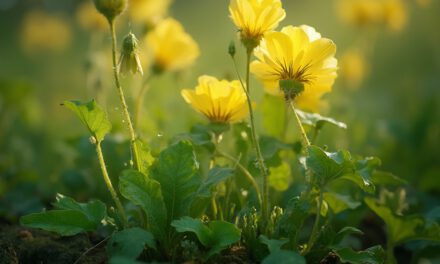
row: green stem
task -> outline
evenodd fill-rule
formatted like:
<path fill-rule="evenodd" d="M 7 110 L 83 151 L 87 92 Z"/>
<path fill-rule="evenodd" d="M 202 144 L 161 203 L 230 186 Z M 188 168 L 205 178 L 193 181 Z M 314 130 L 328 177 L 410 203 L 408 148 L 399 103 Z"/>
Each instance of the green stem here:
<path fill-rule="evenodd" d="M 394 243 L 389 239 L 387 239 L 386 252 L 386 256 L 387 262 L 385 263 L 392 264 L 396 264 L 397 262 L 394 255 Z"/>
<path fill-rule="evenodd" d="M 323 195 L 322 191 L 319 191 L 319 198 L 317 206 L 317 212 L 315 220 L 309 240 L 305 249 L 302 253 L 302 255 L 306 255 L 312 248 L 316 240 L 319 230 L 320 226 L 319 225 L 320 220 L 321 212 L 323 201 Z"/>
<path fill-rule="evenodd" d="M 311 145 L 300 119 L 296 111 L 294 104 L 292 100 L 289 100 L 288 102 L 290 105 L 292 109 L 297 123 L 300 129 L 301 135 L 303 139 L 305 144 L 307 147 Z"/>
<path fill-rule="evenodd" d="M 250 173 L 244 166 L 240 164 L 239 160 L 238 160 L 226 153 L 225 153 L 218 150 L 216 152 L 219 156 L 227 159 L 231 161 L 232 162 L 234 162 L 237 167 L 243 174 L 246 178 L 251 184 L 254 188 L 256 192 L 257 196 L 260 206 L 262 205 L 261 197 L 261 193 L 258 185 L 254 178 Z"/>
<path fill-rule="evenodd" d="M 256 134 L 256 132 L 252 104 L 250 97 L 250 64 L 251 56 L 253 49 L 247 49 L 246 74 L 246 85 L 244 88 L 246 94 L 249 111 L 250 118 L 251 132 L 251 138 L 256 152 L 258 164 L 263 177 L 263 183 L 262 206 L 262 212 L 263 218 L 267 223 L 269 214 L 268 207 L 269 209 L 269 203 L 268 199 L 269 195 L 268 176 L 265 166 L 259 143 Z"/>
<path fill-rule="evenodd" d="M 120 83 L 118 70 L 117 69 L 116 55 L 117 43 L 115 29 L 115 20 L 109 21 L 112 41 L 112 55 L 113 71 L 115 82 L 116 87 L 118 91 L 119 98 L 121 102 L 122 110 L 123 110 L 124 118 L 127 122 L 127 126 L 129 131 L 131 142 L 131 150 L 134 163 L 134 167 L 139 171 L 140 169 L 139 165 L 140 163 L 138 159 L 139 158 L 138 151 L 136 145 L 136 136 L 128 109 L 123 90 Z"/>
<path fill-rule="evenodd" d="M 144 99 L 145 94 L 148 90 L 149 87 L 148 84 L 151 79 L 152 75 L 149 75 L 144 81 L 143 79 L 142 85 L 137 96 L 135 103 L 135 119 L 134 117 L 135 128 L 138 129 L 139 127 L 139 123 L 142 110 L 142 107 Z"/>
<path fill-rule="evenodd" d="M 115 203 L 117 209 L 121 218 L 124 227 L 128 227 L 128 223 L 126 215 L 124 209 L 112 184 L 106 168 L 106 166 L 103 155 L 101 147 L 101 142 L 97 142 L 95 146 L 96 146 L 96 151 L 101 169 L 104 180 L 111 195 Z"/>

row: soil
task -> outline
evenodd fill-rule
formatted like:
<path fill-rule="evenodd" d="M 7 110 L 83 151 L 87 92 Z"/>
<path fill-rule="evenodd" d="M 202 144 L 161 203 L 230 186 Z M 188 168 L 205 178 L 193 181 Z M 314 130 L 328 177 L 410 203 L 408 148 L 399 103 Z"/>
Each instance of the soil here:
<path fill-rule="evenodd" d="M 0 225 L 0 263 L 3 264 L 28 264 L 40 263 L 49 264 L 72 263 L 83 264 L 92 263 L 97 264 L 102 263 L 106 263 L 107 259 L 105 248 L 105 242 L 95 248 L 92 247 L 100 242 L 102 238 L 92 233 L 86 234 L 81 234 L 69 237 L 62 237 L 53 233 L 36 229 L 27 228 L 3 222 Z M 85 254 L 84 253 L 91 248 L 93 248 Z"/>

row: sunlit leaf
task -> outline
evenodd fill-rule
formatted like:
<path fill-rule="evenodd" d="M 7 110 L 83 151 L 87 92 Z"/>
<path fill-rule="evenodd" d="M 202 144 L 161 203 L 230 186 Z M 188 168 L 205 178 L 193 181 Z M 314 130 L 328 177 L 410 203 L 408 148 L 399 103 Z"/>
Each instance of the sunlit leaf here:
<path fill-rule="evenodd" d="M 55 232 L 61 235 L 65 236 L 69 236 L 77 234 L 82 232 L 95 230 L 97 226 L 95 223 L 88 219 L 88 217 L 83 213 L 77 210 L 53 210 L 45 212 L 37 213 L 27 215 L 20 218 L 20 223 L 25 226 L 35 228 L 40 228 L 49 231 Z"/>
<path fill-rule="evenodd" d="M 133 203 L 140 206 L 146 214 L 149 226 L 154 235 L 158 238 L 164 238 L 166 230 L 167 213 L 161 189 L 161 185 L 158 181 L 154 180 L 135 170 L 124 170 L 119 181 L 119 189 L 122 195 Z"/>
<path fill-rule="evenodd" d="M 155 241 L 153 235 L 149 232 L 143 229 L 136 227 L 133 228 L 125 229 L 121 231 L 114 233 L 110 239 L 107 244 L 107 250 L 108 254 L 112 257 L 123 257 L 128 259 L 135 260 L 142 252 L 146 246 L 154 249 L 156 248 Z"/>
<path fill-rule="evenodd" d="M 298 109 L 296 109 L 296 113 L 297 113 L 302 123 L 318 129 L 321 129 L 326 123 L 334 125 L 340 128 L 345 129 L 348 127 L 345 123 L 341 122 L 329 117 L 321 116 L 320 114 L 314 113 L 310 113 L 302 111 Z"/>
<path fill-rule="evenodd" d="M 138 139 L 137 138 L 134 145 L 137 149 L 138 157 L 138 161 L 140 172 L 146 174 L 144 175 L 148 175 L 149 169 L 152 165 L 154 161 L 154 157 L 153 157 L 149 148 L 145 143 Z"/>
<path fill-rule="evenodd" d="M 270 167 L 269 170 L 269 175 L 268 179 L 269 185 L 273 188 L 278 191 L 284 191 L 288 189 L 291 178 L 291 170 L 289 164 L 285 162 L 283 162 L 277 167 Z"/>
<path fill-rule="evenodd" d="M 188 215 L 190 206 L 201 183 L 201 178 L 197 175 L 198 166 L 192 145 L 187 141 L 182 141 L 172 145 L 163 151 L 162 151 L 151 172 L 152 178 L 159 182 L 161 187 L 164 200 L 167 210 L 168 223 L 177 218 Z"/>
<path fill-rule="evenodd" d="M 357 252 L 350 248 L 344 248 L 335 250 L 335 253 L 339 256 L 341 263 L 362 264 L 380 264 L 384 263 L 385 257 L 385 252 L 381 246 L 375 246 L 365 250 Z"/>
<path fill-rule="evenodd" d="M 61 194 L 57 194 L 56 198 L 56 202 L 53 204 L 55 208 L 60 209 L 66 209 L 77 210 L 81 212 L 86 215 L 89 220 L 93 222 L 97 225 L 107 216 L 106 207 L 104 203 L 98 200 L 91 201 L 87 203 L 78 203 L 73 199 L 69 197 L 65 196 Z"/>
<path fill-rule="evenodd" d="M 103 140 L 105 135 L 111 130 L 111 124 L 105 112 L 102 107 L 97 104 L 95 100 L 85 103 L 78 101 L 73 100 L 71 101 L 65 101 L 64 106 L 76 113 L 80 119 L 87 128 L 91 134 L 98 142 Z"/>
<path fill-rule="evenodd" d="M 325 192 L 323 195 L 324 199 L 335 215 L 345 210 L 350 209 L 354 209 L 360 206 L 361 204 L 360 202 L 353 200 L 354 199 L 347 195 L 344 195 L 332 192 Z"/>

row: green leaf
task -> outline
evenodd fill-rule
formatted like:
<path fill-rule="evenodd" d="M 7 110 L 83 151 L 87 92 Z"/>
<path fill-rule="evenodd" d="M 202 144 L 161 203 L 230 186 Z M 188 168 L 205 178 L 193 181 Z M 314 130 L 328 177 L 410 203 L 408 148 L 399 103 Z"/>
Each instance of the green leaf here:
<path fill-rule="evenodd" d="M 287 150 L 291 148 L 291 146 L 275 138 L 267 136 L 262 136 L 259 138 L 259 142 L 261 149 L 262 154 L 264 159 L 267 160 L 272 158 L 282 150 Z"/>
<path fill-rule="evenodd" d="M 222 221 L 210 221 L 207 225 L 203 224 L 201 220 L 185 216 L 179 220 L 175 220 L 170 224 L 179 232 L 190 232 L 194 233 L 202 244 L 206 247 L 210 249 L 208 252 L 206 257 L 208 258 L 213 255 L 218 253 L 222 250 L 231 245 L 239 241 L 241 237 L 241 233 L 239 229 L 233 224 L 228 222 Z"/>
<path fill-rule="evenodd" d="M 308 147 L 306 162 L 307 167 L 313 172 L 316 180 L 320 186 L 324 185 L 330 181 L 349 173 L 353 173 L 353 165 L 352 167 L 350 152 L 343 150 L 336 152 L 326 152 L 320 148 L 312 145 Z"/>
<path fill-rule="evenodd" d="M 107 250 L 108 254 L 112 257 L 124 257 L 129 259 L 134 260 L 141 254 L 145 246 L 147 246 L 150 248 L 156 249 L 155 241 L 153 235 L 149 232 L 137 227 L 126 229 L 121 231 L 114 233 L 110 239 L 107 244 Z"/>
<path fill-rule="evenodd" d="M 275 237 L 289 237 L 291 244 L 297 244 L 296 238 L 302 227 L 304 222 L 309 215 L 311 205 L 309 201 L 303 198 L 298 196 L 293 198 L 289 201 L 283 214 L 277 224 L 275 232 Z"/>
<path fill-rule="evenodd" d="M 137 261 L 129 258 L 123 257 L 112 257 L 109 262 L 111 264 L 143 264 L 144 262 Z"/>
<path fill-rule="evenodd" d="M 389 186 L 400 186 L 408 184 L 407 181 L 396 176 L 391 173 L 382 171 L 377 171 L 377 170 L 372 173 L 371 177 L 371 181 L 376 185 Z"/>
<path fill-rule="evenodd" d="M 284 191 L 288 189 L 291 178 L 291 170 L 289 164 L 285 162 L 283 162 L 277 167 L 270 167 L 269 170 L 268 182 L 271 187 L 278 191 Z"/>
<path fill-rule="evenodd" d="M 124 170 L 119 181 L 119 190 L 124 197 L 142 208 L 146 214 L 149 226 L 150 226 L 153 233 L 158 239 L 164 238 L 167 225 L 166 209 L 162 194 L 160 183 L 135 170 Z"/>
<path fill-rule="evenodd" d="M 195 234 L 201 243 L 203 245 L 206 247 L 210 247 L 213 243 L 212 239 L 213 233 L 206 225 L 204 225 L 200 219 L 196 219 L 186 216 L 178 220 L 173 220 L 171 224 L 172 226 L 176 228 L 177 232 L 191 232 Z"/>
<path fill-rule="evenodd" d="M 185 140 L 172 145 L 163 151 L 162 151 L 152 170 L 152 177 L 160 183 L 164 200 L 167 210 L 168 223 L 177 218 L 183 216 L 188 215 L 189 209 L 196 192 L 200 185 L 201 180 L 196 174 L 198 170 L 198 164 L 191 144 Z"/>
<path fill-rule="evenodd" d="M 231 168 L 213 167 L 209 172 L 207 177 L 202 183 L 197 191 L 197 196 L 210 197 L 211 195 L 212 189 L 218 184 L 224 181 L 225 181 L 233 175 L 234 171 L 235 170 Z"/>
<path fill-rule="evenodd" d="M 340 128 L 345 129 L 347 128 L 347 125 L 344 123 L 328 117 L 322 116 L 316 113 L 310 113 L 302 111 L 298 109 L 296 109 L 296 114 L 297 112 L 298 116 L 303 124 L 308 125 L 317 129 L 321 129 L 326 123 L 334 125 Z"/>
<path fill-rule="evenodd" d="M 293 251 L 284 250 L 280 250 L 272 253 L 267 256 L 262 262 L 262 264 L 294 264 L 292 263 L 299 264 L 306 264 L 305 260 L 302 256 L 297 253 Z"/>
<path fill-rule="evenodd" d="M 138 161 L 140 172 L 146 175 L 148 175 L 149 170 L 152 165 L 154 161 L 154 157 L 153 157 L 149 148 L 148 145 L 139 139 L 138 138 L 135 142 L 135 147 L 137 148 L 138 152 Z"/>
<path fill-rule="evenodd" d="M 333 241 L 333 245 L 335 246 L 339 244 L 347 235 L 353 234 L 362 235 L 364 234 L 361 230 L 354 227 L 348 226 L 347 226 L 343 228 L 334 236 Z"/>
<path fill-rule="evenodd" d="M 45 212 L 31 214 L 21 217 L 20 223 L 25 226 L 35 228 L 40 228 L 49 231 L 55 232 L 61 235 L 65 236 L 69 236 L 77 234 L 86 231 L 91 231 L 96 229 L 96 224 L 88 219 L 88 217 L 83 213 L 77 210 L 53 210 Z"/>
<path fill-rule="evenodd" d="M 87 128 L 91 134 L 99 142 L 103 140 L 105 135 L 111 130 L 111 124 L 105 112 L 102 107 L 97 104 L 95 100 L 85 103 L 78 101 L 73 100 L 71 101 L 65 101 L 64 106 L 76 113 L 80 119 Z"/>
<path fill-rule="evenodd" d="M 325 192 L 323 195 L 325 203 L 326 201 L 329 207 L 330 207 L 334 214 L 337 214 L 345 210 L 350 209 L 354 209 L 360 206 L 361 202 L 356 201 L 351 198 L 350 196 L 336 193 L 332 192 Z"/>
<path fill-rule="evenodd" d="M 335 250 L 336 255 L 338 255 L 342 263 L 361 264 L 380 264 L 384 263 L 385 257 L 385 252 L 381 246 L 374 246 L 363 251 L 359 251 L 357 252 L 350 248 L 344 248 Z"/>
<path fill-rule="evenodd" d="M 88 219 L 97 225 L 99 225 L 104 218 L 107 217 L 106 206 L 104 203 L 98 200 L 91 201 L 87 203 L 79 203 L 75 201 L 75 200 L 71 198 L 58 193 L 56 196 L 56 202 L 53 204 L 56 209 L 67 209 L 76 210 L 81 212 L 86 215 Z"/>
<path fill-rule="evenodd" d="M 280 251 L 282 246 L 289 242 L 289 240 L 284 238 L 282 239 L 270 239 L 266 236 L 264 235 L 260 235 L 259 238 L 260 242 L 261 242 L 267 246 L 270 253 L 273 253 L 277 251 Z"/>
<path fill-rule="evenodd" d="M 279 137 L 283 135 L 284 131 L 283 125 L 285 121 L 286 109 L 285 103 L 283 98 L 281 97 L 265 94 L 262 101 L 261 105 L 259 105 L 262 112 L 262 118 L 263 116 L 262 124 L 264 128 L 265 133 L 269 135 Z"/>
<path fill-rule="evenodd" d="M 393 214 L 389 208 L 379 204 L 371 197 L 366 197 L 365 202 L 371 210 L 375 212 L 385 223 L 387 227 L 388 231 L 388 238 L 394 243 L 391 243 L 395 245 L 418 237 L 420 230 L 423 226 L 424 223 L 422 219 L 416 216 L 411 216 L 403 217 Z"/>

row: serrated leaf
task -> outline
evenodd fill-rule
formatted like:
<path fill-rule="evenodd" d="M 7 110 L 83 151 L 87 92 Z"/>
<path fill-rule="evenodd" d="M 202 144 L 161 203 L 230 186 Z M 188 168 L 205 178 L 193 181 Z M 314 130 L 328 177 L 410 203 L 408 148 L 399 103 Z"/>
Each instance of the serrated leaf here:
<path fill-rule="evenodd" d="M 194 233 L 202 244 L 206 247 L 210 249 L 208 252 L 206 257 L 208 258 L 213 255 L 218 253 L 222 250 L 231 245 L 239 241 L 241 236 L 240 230 L 233 224 L 228 222 L 222 221 L 210 221 L 207 225 L 203 224 L 201 220 L 185 216 L 179 220 L 175 220 L 170 224 L 179 232 L 190 232 Z"/>
<path fill-rule="evenodd" d="M 86 231 L 91 231 L 96 229 L 96 224 L 88 219 L 88 217 L 83 213 L 77 210 L 53 210 L 45 212 L 31 214 L 21 217 L 20 220 L 21 225 L 34 228 L 40 228 L 49 231 L 55 232 L 61 235 L 65 236 L 69 236 L 77 234 Z"/>
<path fill-rule="evenodd" d="M 288 189 L 291 178 L 291 170 L 289 164 L 285 162 L 283 162 L 277 167 L 270 167 L 269 170 L 268 182 L 271 187 L 278 191 L 284 191 Z"/>
<path fill-rule="evenodd" d="M 293 251 L 284 250 L 280 250 L 272 253 L 267 256 L 262 262 L 262 264 L 293 264 L 291 263 L 300 264 L 306 264 L 305 260 L 302 256 L 297 253 Z"/>
<path fill-rule="evenodd" d="M 324 199 L 335 215 L 345 210 L 350 209 L 354 209 L 360 206 L 361 204 L 360 202 L 353 200 L 350 196 L 336 193 L 332 192 L 325 192 L 323 195 Z"/>
<path fill-rule="evenodd" d="M 197 196 L 210 197 L 211 195 L 212 189 L 218 184 L 224 181 L 225 181 L 233 175 L 234 171 L 235 170 L 231 168 L 213 167 L 209 172 L 207 177 L 202 183 L 198 189 L 197 192 Z"/>
<path fill-rule="evenodd" d="M 135 142 L 134 146 L 137 148 L 138 158 L 137 164 L 139 164 L 139 168 L 140 172 L 146 175 L 148 175 L 149 170 L 152 165 L 154 162 L 154 157 L 153 157 L 149 148 L 144 142 L 138 139 Z"/>
<path fill-rule="evenodd" d="M 105 112 L 102 107 L 97 104 L 95 100 L 91 100 L 90 102 L 83 103 L 79 101 L 74 100 L 70 101 L 65 101 L 64 106 L 76 113 L 76 114 L 87 128 L 92 136 L 99 142 L 103 140 L 105 135 L 111 130 L 111 124 Z"/>
<path fill-rule="evenodd" d="M 168 223 L 177 218 L 188 215 L 190 206 L 197 190 L 200 186 L 201 180 L 196 174 L 198 170 L 198 164 L 191 144 L 185 140 L 172 145 L 163 151 L 162 151 L 151 172 L 151 176 L 160 183 L 164 200 L 167 210 Z"/>
<path fill-rule="evenodd" d="M 320 148 L 312 145 L 308 147 L 306 162 L 307 168 L 313 172 L 318 184 L 324 185 L 330 181 L 349 173 L 353 172 L 353 166 L 351 162 L 351 157 L 348 151 L 343 150 L 336 152 L 326 152 Z"/>
<path fill-rule="evenodd" d="M 285 238 L 281 239 L 270 239 L 266 236 L 264 235 L 260 235 L 259 238 L 260 242 L 266 245 L 267 246 L 270 253 L 273 253 L 277 251 L 280 251 L 282 246 L 289 242 L 289 240 Z"/>
<path fill-rule="evenodd" d="M 326 123 L 334 125 L 340 128 L 345 129 L 347 128 L 347 125 L 344 123 L 336 120 L 332 118 L 323 116 L 316 113 L 310 113 L 302 111 L 296 108 L 296 112 L 302 123 L 309 126 L 314 127 L 318 129 L 321 129 Z"/>
<path fill-rule="evenodd" d="M 121 231 L 114 233 L 110 239 L 107 244 L 107 250 L 108 254 L 112 257 L 121 257 L 126 258 L 131 260 L 135 260 L 142 252 L 146 246 L 154 249 L 156 248 L 155 241 L 153 235 L 149 232 L 143 229 L 136 227 L 133 228 L 125 229 Z"/>
<path fill-rule="evenodd" d="M 350 248 L 344 248 L 335 250 L 335 253 L 339 256 L 341 263 L 362 264 L 380 264 L 384 263 L 385 257 L 385 253 L 381 246 L 375 246 L 362 251 L 357 252 Z"/>
<path fill-rule="evenodd" d="M 393 243 L 395 245 L 418 237 L 420 230 L 423 226 L 424 223 L 422 219 L 416 216 L 411 216 L 403 217 L 393 214 L 389 208 L 379 204 L 371 197 L 366 197 L 365 202 L 371 210 L 375 212 L 385 223 L 387 227 L 388 231 L 388 237 Z"/>
<path fill-rule="evenodd" d="M 101 223 L 104 218 L 107 217 L 106 206 L 104 203 L 98 200 L 91 201 L 87 203 L 79 203 L 75 201 L 75 200 L 71 198 L 58 193 L 56 197 L 56 202 L 53 204 L 56 209 L 66 209 L 77 210 L 81 212 L 86 215 L 89 220 L 93 222 L 97 225 Z"/>
<path fill-rule="evenodd" d="M 154 235 L 159 239 L 164 238 L 167 225 L 167 214 L 160 183 L 158 181 L 154 180 L 135 170 L 124 170 L 119 181 L 119 190 L 124 197 L 142 208 L 146 214 L 149 226 Z"/>

